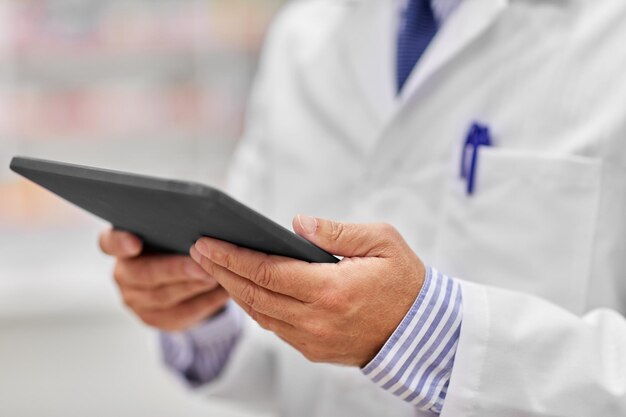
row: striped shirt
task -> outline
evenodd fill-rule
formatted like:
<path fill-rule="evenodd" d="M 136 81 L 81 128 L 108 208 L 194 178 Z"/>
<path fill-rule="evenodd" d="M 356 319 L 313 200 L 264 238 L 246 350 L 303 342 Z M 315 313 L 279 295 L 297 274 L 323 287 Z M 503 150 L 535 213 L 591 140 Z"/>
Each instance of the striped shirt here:
<path fill-rule="evenodd" d="M 234 303 L 230 302 L 224 311 L 214 318 L 186 332 L 171 333 L 161 332 L 160 337 L 161 347 L 164 363 L 189 385 L 195 387 L 208 383 L 217 377 L 227 361 L 230 353 L 236 344 L 241 334 L 243 326 L 243 313 Z"/>
<path fill-rule="evenodd" d="M 462 315 L 462 296 L 460 283 L 429 267 L 422 289 L 411 308 L 392 335 L 374 359 L 362 370 L 374 383 L 420 409 L 440 413 L 445 398 L 460 334 Z"/>

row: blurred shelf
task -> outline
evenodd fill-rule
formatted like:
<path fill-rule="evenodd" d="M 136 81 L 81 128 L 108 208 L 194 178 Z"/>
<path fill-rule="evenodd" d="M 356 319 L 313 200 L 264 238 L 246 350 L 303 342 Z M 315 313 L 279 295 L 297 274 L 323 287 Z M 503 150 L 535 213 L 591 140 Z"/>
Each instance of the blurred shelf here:
<path fill-rule="evenodd" d="M 5 24 L 3 43 L 7 45 L 0 59 L 0 85 L 7 87 L 13 84 L 44 86 L 73 86 L 97 82 L 138 77 L 144 79 L 191 78 L 201 73 L 201 77 L 208 77 L 212 74 L 253 65 L 265 31 L 273 15 L 283 1 L 273 0 L 187 0 L 135 0 L 83 1 L 33 0 L 21 2 L 15 1 L 6 2 L 2 10 Z"/>
<path fill-rule="evenodd" d="M 12 26 L 11 39 L 17 52 L 47 51 L 41 46 L 53 46 L 56 53 L 84 48 L 146 49 L 156 46 L 167 46 L 183 47 L 187 45 L 197 45 L 197 40 L 214 41 L 220 44 L 228 44 L 232 47 L 239 45 L 246 47 L 257 45 L 271 17 L 282 2 L 274 0 L 186 0 L 129 0 L 87 1 L 32 0 L 8 2 L 7 15 Z"/>
<path fill-rule="evenodd" d="M 239 135 L 244 115 L 245 93 L 229 88 L 225 80 L 224 85 L 214 88 L 187 82 L 154 88 L 141 86 L 130 88 L 121 86 L 95 87 L 91 89 L 36 92 L 24 90 L 5 95 L 0 101 L 2 112 L 0 119 L 0 131 L 6 132 L 8 136 L 18 137 L 22 140 L 51 140 L 58 138 L 94 141 L 120 137 L 125 138 L 152 136 L 161 136 L 168 132 L 179 135 L 210 130 L 213 136 L 219 135 L 233 137 Z"/>
<path fill-rule="evenodd" d="M 236 145 L 236 141 L 219 137 L 211 137 L 199 138 L 193 135 L 185 135 L 154 136 L 138 138 L 121 141 L 115 146 L 111 146 L 110 141 L 87 141 L 53 140 L 42 142 L 21 141 L 16 153 L 47 159 L 52 159 L 87 165 L 104 167 L 114 169 L 164 177 L 172 177 L 204 182 L 218 186 L 223 184 L 226 171 L 232 153 Z"/>
<path fill-rule="evenodd" d="M 178 50 L 157 50 L 146 53 L 139 54 L 127 53 L 108 53 L 91 52 L 83 55 L 73 54 L 65 57 L 61 56 L 50 57 L 30 56 L 11 60 L 0 65 L 0 87 L 7 89 L 18 89 L 22 86 L 29 89 L 90 87 L 105 82 L 128 82 L 134 80 L 147 84 L 205 78 L 222 75 L 226 70 L 249 76 L 253 71 L 256 60 L 256 56 L 248 52 L 239 52 L 231 50 L 204 50 L 200 51 Z"/>

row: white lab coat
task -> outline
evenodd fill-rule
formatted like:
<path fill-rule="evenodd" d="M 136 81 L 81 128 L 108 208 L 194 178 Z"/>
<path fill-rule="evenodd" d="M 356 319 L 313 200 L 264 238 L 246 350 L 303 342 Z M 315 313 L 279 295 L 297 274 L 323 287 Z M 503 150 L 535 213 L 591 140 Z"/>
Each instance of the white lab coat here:
<path fill-rule="evenodd" d="M 442 416 L 496 417 L 529 416 L 626 416 L 626 207 L 626 2 L 621 0 L 464 0 L 444 25 L 412 75 L 400 106 L 393 103 L 393 8 L 391 0 L 304 0 L 290 4 L 276 21 L 268 39 L 250 109 L 247 133 L 236 155 L 230 192 L 287 226 L 296 212 L 348 221 L 386 221 L 396 226 L 424 262 L 463 280 L 463 323 L 456 360 Z M 271 334 L 249 325 L 219 380 L 205 390 L 215 398 L 234 399 L 256 411 L 271 410 L 285 416 L 416 416 L 415 409 L 374 385 L 356 369 L 311 363 Z M 458 172 L 462 144 L 473 120 L 490 126 L 495 146 L 480 151 L 475 194 L 468 197 Z"/>

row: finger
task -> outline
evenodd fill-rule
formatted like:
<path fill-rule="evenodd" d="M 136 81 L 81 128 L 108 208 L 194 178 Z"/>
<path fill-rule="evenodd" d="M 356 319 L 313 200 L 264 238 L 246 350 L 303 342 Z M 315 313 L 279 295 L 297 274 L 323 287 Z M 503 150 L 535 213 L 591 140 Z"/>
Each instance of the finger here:
<path fill-rule="evenodd" d="M 130 287 L 123 287 L 121 291 L 125 304 L 135 309 L 148 311 L 153 310 L 165 310 L 173 307 L 200 294 L 208 292 L 215 289 L 219 284 L 215 281 L 194 281 L 161 286 L 154 289 L 141 289 Z"/>
<path fill-rule="evenodd" d="M 128 259 L 124 259 L 117 262 L 114 274 L 116 280 L 120 286 L 127 286 L 148 289 L 170 284 L 181 282 L 186 282 L 191 280 L 202 281 L 212 281 L 211 277 L 192 259 L 186 256 L 158 255 L 152 255 Z"/>
<path fill-rule="evenodd" d="M 257 313 L 251 318 L 258 323 L 260 327 L 273 333 L 283 341 L 298 351 L 309 360 L 314 358 L 309 358 L 308 351 L 316 341 L 311 341 L 309 337 L 297 328 L 279 320 Z M 242 302 L 233 298 L 245 311 L 245 307 L 242 306 Z"/>
<path fill-rule="evenodd" d="M 214 263 L 256 284 L 273 292 L 283 294 L 302 301 L 313 301 L 320 298 L 320 294 L 327 285 L 330 272 L 329 268 L 330 264 L 313 264 L 289 258 L 269 255 L 244 248 L 222 241 L 205 237 L 197 241 L 192 256 L 202 255 Z"/>
<path fill-rule="evenodd" d="M 279 335 L 287 335 L 291 336 L 295 335 L 297 331 L 295 327 L 291 324 L 259 312 L 253 309 L 242 300 L 236 297 L 231 297 L 249 316 L 263 328 Z"/>
<path fill-rule="evenodd" d="M 241 300 L 252 309 L 259 313 L 293 324 L 298 322 L 303 313 L 305 305 L 300 301 L 282 294 L 276 293 L 257 285 L 253 282 L 237 275 L 231 271 L 221 266 L 214 263 L 206 258 L 202 258 L 201 263 L 203 268 L 225 288 L 231 296 Z"/>
<path fill-rule="evenodd" d="M 99 239 L 99 245 L 103 253 L 120 258 L 129 258 L 137 256 L 141 253 L 143 244 L 138 237 L 130 233 L 112 229 L 101 232 Z"/>
<path fill-rule="evenodd" d="M 311 217 L 303 215 L 297 215 L 293 221 L 293 228 L 296 233 L 323 249 L 333 254 L 348 257 L 373 257 L 385 255 L 388 248 L 393 242 L 402 239 L 398 232 L 391 226 L 387 224 L 357 224 L 345 223 Z"/>
<path fill-rule="evenodd" d="M 213 315 L 223 308 L 229 298 L 228 293 L 222 288 L 217 287 L 215 290 L 197 296 L 168 310 L 156 311 L 137 311 L 137 313 L 144 322 L 149 325 L 167 331 L 177 331 L 186 329 Z"/>

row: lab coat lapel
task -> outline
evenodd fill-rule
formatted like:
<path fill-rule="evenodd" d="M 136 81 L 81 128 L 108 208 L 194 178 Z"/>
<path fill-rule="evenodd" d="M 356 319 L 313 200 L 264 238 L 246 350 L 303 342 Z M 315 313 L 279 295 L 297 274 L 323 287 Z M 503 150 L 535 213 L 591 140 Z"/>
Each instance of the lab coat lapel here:
<path fill-rule="evenodd" d="M 440 29 L 437 35 L 421 59 L 405 85 L 404 95 L 400 99 L 382 131 L 370 156 L 371 160 L 370 167 L 372 175 L 384 176 L 384 173 L 395 169 L 397 163 L 406 147 L 404 141 L 413 140 L 411 136 L 397 130 L 406 128 L 406 124 L 400 120 L 406 117 L 406 113 L 416 109 L 416 102 L 419 98 L 420 92 L 429 79 L 448 64 L 494 23 L 502 11 L 506 8 L 509 0 L 462 0 L 458 7 Z M 412 143 L 412 148 L 423 146 L 430 146 L 423 154 L 428 155 L 433 153 L 431 144 L 421 144 Z M 439 146 L 447 146 L 440 142 Z"/>
<path fill-rule="evenodd" d="M 395 142 L 394 138 L 403 136 L 394 134 L 394 123 L 402 113 L 408 109 L 427 80 L 449 63 L 481 34 L 489 28 L 508 4 L 509 0 L 463 0 L 441 28 L 407 82 L 403 96 L 399 99 L 395 97 L 395 51 L 397 14 L 396 3 L 390 0 L 353 0 L 351 4 L 352 8 L 343 26 L 337 33 L 337 51 L 346 58 L 346 70 L 353 79 L 357 90 L 361 92 L 365 104 L 375 118 L 375 125 L 379 127 L 373 134 L 373 143 L 369 146 L 362 145 L 370 156 L 376 155 L 372 164 L 372 169 L 381 169 L 400 145 Z"/>
<path fill-rule="evenodd" d="M 347 70 L 353 74 L 355 82 L 381 126 L 385 124 L 395 109 L 396 105 L 393 94 L 393 44 L 394 40 L 395 8 L 394 2 L 389 0 L 354 1 L 354 9 L 343 27 L 342 48 L 347 59 Z"/>
<path fill-rule="evenodd" d="M 354 75 L 354 80 L 380 125 L 384 127 L 390 123 L 420 89 L 429 78 L 448 63 L 491 25 L 508 4 L 509 0 L 463 0 L 441 28 L 408 80 L 403 93 L 399 100 L 395 96 L 395 50 L 397 13 L 395 1 L 386 0 L 356 0 L 352 2 L 354 8 L 339 36 L 340 46 L 347 58 L 347 70 Z"/>
<path fill-rule="evenodd" d="M 397 109 L 399 110 L 415 95 L 429 78 L 448 63 L 466 47 L 470 44 L 493 23 L 508 4 L 508 0 L 462 0 L 457 9 L 449 17 L 440 29 L 408 80 L 400 100 L 401 106 Z"/>

